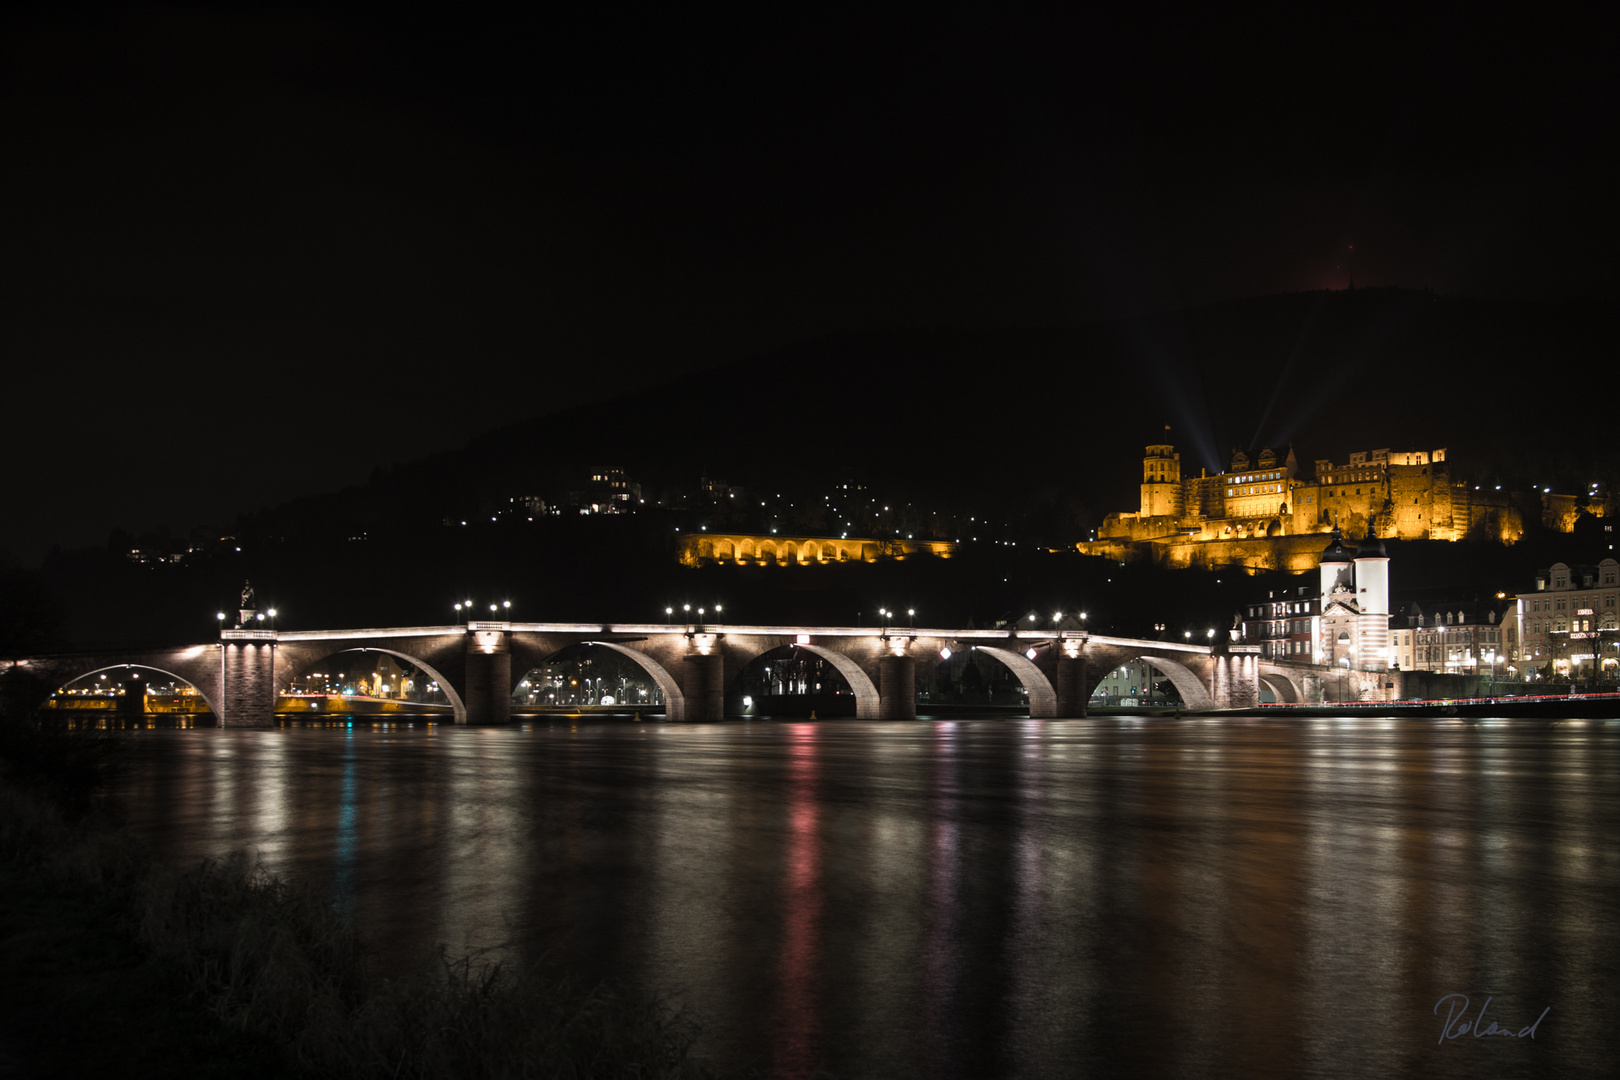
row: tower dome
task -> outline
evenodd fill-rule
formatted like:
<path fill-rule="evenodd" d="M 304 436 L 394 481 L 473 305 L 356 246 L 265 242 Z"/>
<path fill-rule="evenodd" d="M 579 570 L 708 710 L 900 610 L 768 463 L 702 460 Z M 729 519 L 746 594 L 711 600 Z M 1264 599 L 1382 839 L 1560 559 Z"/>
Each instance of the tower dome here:
<path fill-rule="evenodd" d="M 1358 562 L 1365 559 L 1388 559 L 1387 549 L 1379 538 L 1369 530 L 1369 535 L 1357 548 L 1355 558 Z"/>
<path fill-rule="evenodd" d="M 1324 550 L 1320 560 L 1321 564 L 1334 563 L 1349 563 L 1353 561 L 1355 551 L 1345 546 L 1339 529 L 1335 527 L 1332 533 L 1332 538 L 1328 547 Z"/>

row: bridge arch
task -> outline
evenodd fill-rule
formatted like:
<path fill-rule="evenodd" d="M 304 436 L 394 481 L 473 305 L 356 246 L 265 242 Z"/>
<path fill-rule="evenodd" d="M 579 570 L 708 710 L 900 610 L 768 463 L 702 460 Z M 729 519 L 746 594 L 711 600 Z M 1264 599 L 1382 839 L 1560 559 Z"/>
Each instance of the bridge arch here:
<path fill-rule="evenodd" d="M 80 672 L 61 682 L 52 696 L 74 684 L 105 672 L 133 669 L 156 672 L 185 683 L 197 691 L 215 717 L 217 723 L 223 724 L 224 713 L 216 693 L 211 692 L 203 683 L 192 677 L 156 664 L 136 661 L 106 664 Z"/>
<path fill-rule="evenodd" d="M 856 719 L 877 719 L 881 717 L 881 703 L 879 690 L 867 673 L 854 658 L 845 653 L 814 644 L 799 644 L 795 647 L 829 662 L 845 680 L 856 700 Z M 757 654 L 749 660 L 750 664 L 771 650 Z"/>
<path fill-rule="evenodd" d="M 975 644 L 976 651 L 993 657 L 1003 663 L 1021 683 L 1028 695 L 1031 718 L 1051 718 L 1057 716 L 1057 695 L 1052 683 L 1041 669 L 1023 653 L 1010 649 L 982 644 Z"/>
<path fill-rule="evenodd" d="M 430 662 L 418 656 L 393 648 L 368 645 L 347 645 L 326 649 L 300 649 L 296 669 L 290 671 L 285 677 L 289 684 L 293 678 L 305 673 L 316 665 L 332 657 L 351 652 L 374 652 L 386 654 L 406 661 L 419 668 L 433 679 L 443 692 L 453 711 L 454 723 L 461 725 L 467 724 L 467 710 L 464 700 L 451 681 Z"/>
<path fill-rule="evenodd" d="M 670 672 L 650 655 L 612 641 L 591 641 L 587 644 L 610 649 L 634 661 L 651 677 L 659 688 L 664 700 L 666 721 L 678 721 L 685 718 L 685 699 L 680 687 Z"/>
<path fill-rule="evenodd" d="M 1151 653 L 1122 650 L 1111 654 L 1100 674 L 1093 672 L 1085 689 L 1088 699 L 1110 671 L 1124 664 L 1139 662 L 1151 666 L 1167 678 L 1178 692 L 1184 705 L 1190 709 L 1213 709 L 1217 703 L 1200 675 L 1176 659 Z"/>
<path fill-rule="evenodd" d="M 529 671 L 549 663 L 566 651 L 579 647 L 598 647 L 608 649 L 629 659 L 645 671 L 658 687 L 663 699 L 666 721 L 679 721 L 686 718 L 686 699 L 679 683 L 669 669 L 648 653 L 619 642 L 592 638 L 584 638 L 558 647 L 541 649 L 525 653 L 519 664 L 514 664 L 512 674 L 513 679 L 520 679 Z"/>
<path fill-rule="evenodd" d="M 1289 704 L 1299 703 L 1304 700 L 1303 692 L 1290 677 L 1280 672 L 1269 672 L 1262 670 L 1257 674 L 1261 684 L 1271 691 L 1277 702 Z"/>

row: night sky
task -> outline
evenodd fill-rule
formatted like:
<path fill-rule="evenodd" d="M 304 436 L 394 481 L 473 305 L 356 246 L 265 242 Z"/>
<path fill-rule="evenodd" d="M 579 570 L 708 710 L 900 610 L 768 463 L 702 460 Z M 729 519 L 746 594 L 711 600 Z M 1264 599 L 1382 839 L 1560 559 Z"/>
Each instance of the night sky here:
<path fill-rule="evenodd" d="M 458 445 L 488 428 L 821 335 L 869 328 L 1040 327 L 1348 283 L 1352 244 L 1355 283 L 1529 299 L 1615 295 L 1614 67 L 1601 26 L 1520 9 L 1510 22 L 1461 3 L 1374 16 L 1353 5 L 1283 6 L 1266 19 L 1107 12 L 1030 20 L 996 7 L 923 9 L 907 17 L 763 5 L 706 11 L 685 4 L 522 19 L 448 7 L 432 17 L 241 7 L 46 7 L 3 17 L 3 305 L 5 504 L 0 550 L 27 565 L 53 544 L 103 543 L 110 528 L 228 523 L 237 512 L 362 479 L 374 467 Z"/>

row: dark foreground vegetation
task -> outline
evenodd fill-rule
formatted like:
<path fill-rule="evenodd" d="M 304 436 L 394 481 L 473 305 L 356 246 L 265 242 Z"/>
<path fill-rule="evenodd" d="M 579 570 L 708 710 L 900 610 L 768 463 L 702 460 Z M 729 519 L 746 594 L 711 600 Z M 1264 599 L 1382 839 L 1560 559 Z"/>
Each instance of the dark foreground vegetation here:
<path fill-rule="evenodd" d="M 713 1075 L 690 1055 L 695 1025 L 659 1004 L 635 1001 L 607 986 L 583 987 L 546 968 L 444 954 L 411 976 L 389 980 L 376 976 L 366 948 L 328 897 L 268 872 L 241 853 L 189 867 L 156 866 L 130 838 L 61 798 L 67 765 L 42 766 L 53 742 L 103 776 L 116 755 L 116 735 L 45 728 L 38 722 L 11 720 L 0 737 L 0 1071 L 35 1076 L 102 1075 L 256 1077 L 697 1077 Z"/>

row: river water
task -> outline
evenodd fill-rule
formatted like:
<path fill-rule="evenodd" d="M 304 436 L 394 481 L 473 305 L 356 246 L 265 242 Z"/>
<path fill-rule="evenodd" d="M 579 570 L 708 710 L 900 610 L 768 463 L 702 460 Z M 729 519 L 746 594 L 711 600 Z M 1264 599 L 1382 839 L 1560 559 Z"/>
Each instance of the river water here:
<path fill-rule="evenodd" d="M 753 1066 L 769 1077 L 900 1077 L 1265 1076 L 1600 1076 L 1620 1058 L 1614 1006 L 1620 978 L 1620 722 L 1433 721 L 1356 719 L 1134 719 L 686 724 L 543 721 L 497 730 L 431 724 L 139 732 L 112 804 L 130 826 L 175 860 L 253 847 L 269 866 L 329 886 L 388 964 L 404 970 L 437 944 L 543 954 L 588 978 L 611 977 L 687 1008 L 704 1024 L 699 1052 L 721 1066 Z M 1534 1037 L 1443 1037 L 1448 1013 L 1471 1025 L 1485 1007 L 1484 1028 L 1535 1029 Z"/>

